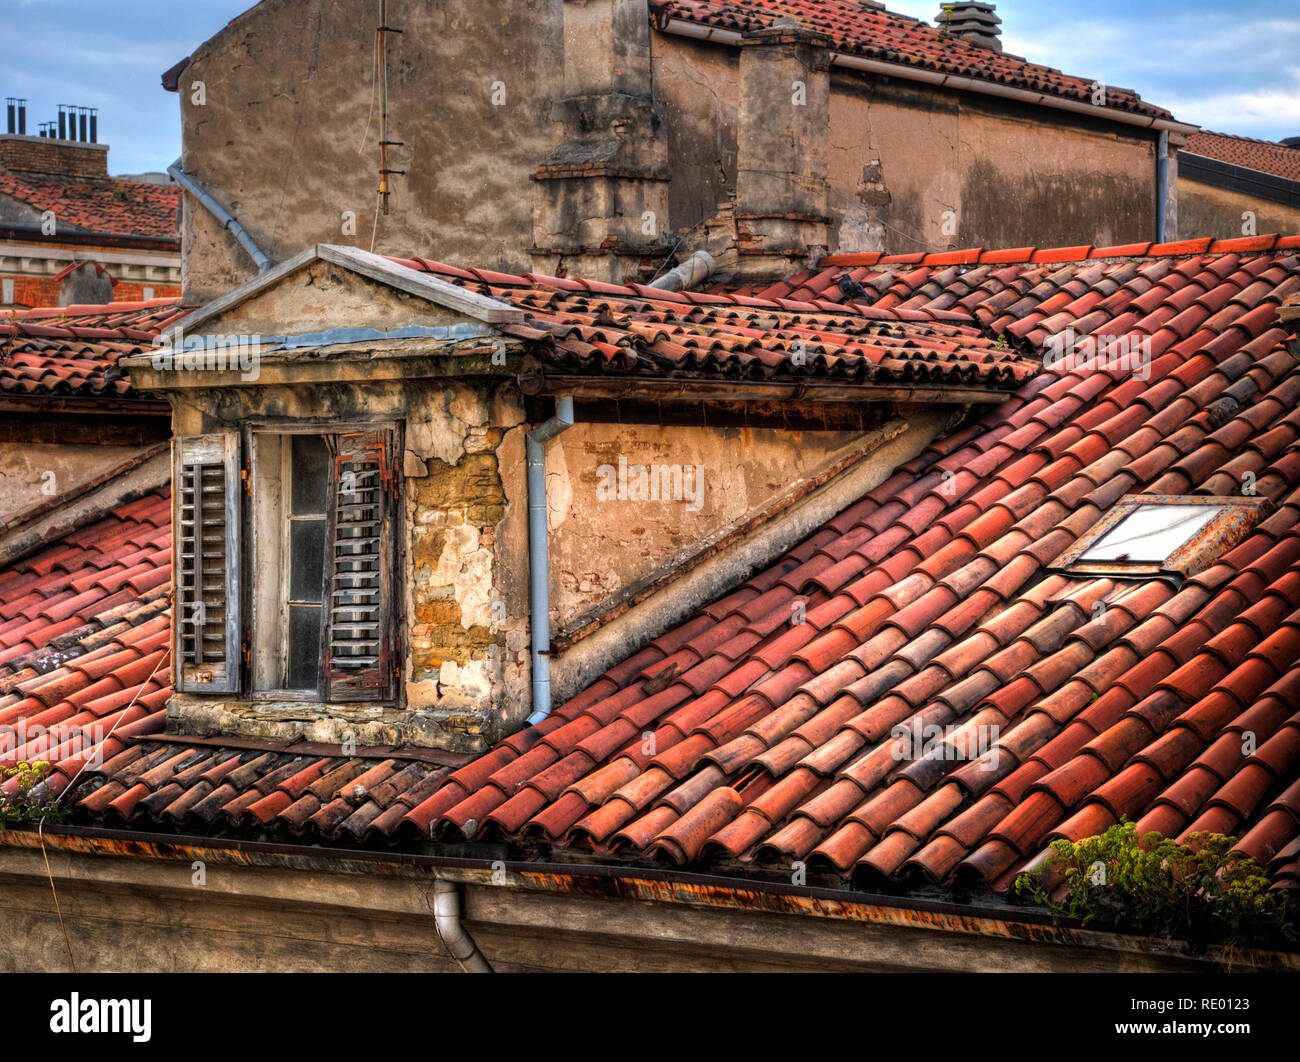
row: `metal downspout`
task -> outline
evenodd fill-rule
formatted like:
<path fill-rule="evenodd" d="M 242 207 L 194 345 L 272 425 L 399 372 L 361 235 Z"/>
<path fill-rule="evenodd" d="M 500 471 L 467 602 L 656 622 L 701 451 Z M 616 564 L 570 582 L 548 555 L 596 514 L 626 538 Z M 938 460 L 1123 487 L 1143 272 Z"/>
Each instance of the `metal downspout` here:
<path fill-rule="evenodd" d="M 1157 227 L 1156 242 L 1162 244 L 1166 242 L 1168 205 L 1169 140 L 1170 135 L 1168 130 L 1161 130 L 1157 148 Z"/>
<path fill-rule="evenodd" d="M 437 878 L 434 883 L 434 916 L 436 929 L 445 946 L 466 973 L 490 973 L 494 971 L 461 922 L 460 888 L 456 883 Z"/>
<path fill-rule="evenodd" d="M 185 173 L 182 167 L 182 159 L 178 158 L 166 171 L 186 191 L 196 198 L 236 239 L 254 261 L 260 273 L 264 273 L 272 268 L 272 263 L 256 244 L 234 216 L 217 202 L 193 177 Z"/>
<path fill-rule="evenodd" d="M 551 710 L 549 655 L 550 645 L 549 584 L 549 554 L 546 485 L 545 444 L 574 424 L 572 396 L 560 396 L 556 398 L 554 416 L 526 434 L 526 459 L 527 473 L 532 691 L 532 709 L 526 724 L 533 725 L 548 717 Z"/>

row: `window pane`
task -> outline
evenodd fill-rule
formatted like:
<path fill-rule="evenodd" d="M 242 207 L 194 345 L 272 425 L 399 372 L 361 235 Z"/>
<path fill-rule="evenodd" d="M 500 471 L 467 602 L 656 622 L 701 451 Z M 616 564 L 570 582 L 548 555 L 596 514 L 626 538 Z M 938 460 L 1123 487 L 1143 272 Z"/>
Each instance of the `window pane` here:
<path fill-rule="evenodd" d="M 289 600 L 303 602 L 321 602 L 323 591 L 326 520 L 322 517 L 311 519 L 296 519 L 290 522 L 290 548 L 289 552 L 290 576 Z"/>
<path fill-rule="evenodd" d="M 287 687 L 294 690 L 314 690 L 318 688 L 320 671 L 319 659 L 320 655 L 321 606 L 289 605 L 289 635 L 287 651 Z"/>
<path fill-rule="evenodd" d="M 1086 561 L 1116 561 L 1125 560 L 1141 563 L 1161 563 L 1188 541 L 1224 509 L 1218 505 L 1171 505 L 1157 504 L 1140 506 L 1122 520 L 1079 559 Z"/>
<path fill-rule="evenodd" d="M 291 513 L 296 514 L 320 514 L 325 513 L 330 462 L 328 450 L 323 437 L 314 435 L 293 435 L 291 458 Z"/>

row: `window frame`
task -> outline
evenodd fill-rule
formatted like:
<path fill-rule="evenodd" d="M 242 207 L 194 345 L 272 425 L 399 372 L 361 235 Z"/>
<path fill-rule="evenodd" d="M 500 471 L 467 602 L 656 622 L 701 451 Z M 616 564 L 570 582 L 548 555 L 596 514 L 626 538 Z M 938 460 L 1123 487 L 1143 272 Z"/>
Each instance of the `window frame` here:
<path fill-rule="evenodd" d="M 279 441 L 291 435 L 316 435 L 329 437 L 331 463 L 337 451 L 337 439 L 348 434 L 376 432 L 388 434 L 392 441 L 394 466 L 390 566 L 385 570 L 391 581 L 385 634 L 392 649 L 392 664 L 401 667 L 404 623 L 404 595 L 397 592 L 405 557 L 404 481 L 401 476 L 402 422 L 386 418 L 337 420 L 316 418 L 295 419 L 258 417 L 243 422 L 247 503 L 241 528 L 245 541 L 243 580 L 245 613 L 243 675 L 246 684 L 244 698 L 257 703 L 294 702 L 309 704 L 353 703 L 331 699 L 322 643 L 316 690 L 296 690 L 267 685 L 258 676 L 269 666 L 283 676 L 287 651 L 288 630 L 286 549 L 291 485 L 286 483 L 285 470 L 291 465 L 290 447 Z M 264 570 L 264 536 L 258 533 L 266 527 L 268 509 L 273 509 L 277 532 L 275 615 L 267 617 L 265 600 L 259 600 L 259 571 Z M 261 441 L 275 436 L 275 499 L 258 495 L 268 482 L 260 463 L 267 459 L 267 447 Z M 404 684 L 391 677 L 386 697 L 356 702 L 397 707 L 405 700 Z M 323 602 L 322 635 L 328 627 L 327 618 L 330 570 L 327 557 Z M 271 643 L 275 645 L 275 657 L 268 663 L 265 656 Z M 332 525 L 327 524 L 326 549 L 330 550 Z"/>
<path fill-rule="evenodd" d="M 1083 576 L 1187 579 L 1215 564 L 1222 555 L 1240 543 L 1271 508 L 1270 499 L 1260 496 L 1162 495 L 1139 494 L 1123 496 L 1072 546 L 1063 552 L 1047 569 Z M 1158 563 L 1148 561 L 1084 559 L 1089 551 L 1116 527 L 1141 507 L 1156 506 L 1219 506 L 1222 510 Z"/>

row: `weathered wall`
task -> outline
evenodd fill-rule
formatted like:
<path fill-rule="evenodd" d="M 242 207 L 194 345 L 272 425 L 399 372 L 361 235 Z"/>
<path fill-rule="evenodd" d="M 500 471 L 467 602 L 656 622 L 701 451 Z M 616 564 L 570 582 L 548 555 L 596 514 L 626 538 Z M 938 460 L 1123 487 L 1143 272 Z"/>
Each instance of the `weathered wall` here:
<path fill-rule="evenodd" d="M 380 253 L 445 255 L 485 267 L 522 266 L 532 223 L 530 176 L 555 143 L 548 112 L 562 76 L 561 0 L 447 0 L 389 4 L 389 22 L 405 32 L 388 39 L 389 138 L 405 144 L 389 150 L 389 167 L 407 172 L 394 178 L 390 214 L 380 217 L 376 236 L 379 110 L 373 72 L 377 7 L 324 0 L 267 0 L 198 48 L 180 80 L 185 168 L 238 218 L 261 248 L 277 262 L 316 242 L 354 244 Z M 202 208 L 187 196 L 183 222 L 188 294 L 202 299 L 223 293 L 254 274 L 252 263 Z M 344 232 L 344 211 L 355 214 L 355 234 Z M 203 82 L 204 104 L 197 105 L 194 82 Z M 500 107 L 493 103 L 495 81 L 503 94 Z"/>
<path fill-rule="evenodd" d="M 1300 233 L 1300 210 L 1181 177 L 1179 183 L 1180 209 L 1180 233 L 1189 238 L 1210 236 L 1223 239 L 1238 238 L 1247 233 L 1245 211 L 1254 212 L 1254 234 L 1282 233 L 1291 234 Z"/>
<path fill-rule="evenodd" d="M 831 242 L 840 251 L 877 250 L 899 253 L 967 247 L 1067 246 L 1086 243 L 1100 246 L 1155 237 L 1155 149 L 1150 134 L 1102 129 L 1088 119 L 883 79 L 865 83 L 855 76 L 836 72 L 831 103 L 830 213 L 836 219 Z"/>
<path fill-rule="evenodd" d="M 405 144 L 392 149 L 389 166 L 408 171 L 394 178 L 391 211 L 374 230 L 378 159 L 372 98 L 373 24 L 350 7 L 317 0 L 268 0 L 199 48 L 180 80 L 186 168 L 235 214 L 274 261 L 316 242 L 350 243 L 394 254 L 424 253 L 455 264 L 514 271 L 565 269 L 615 279 L 637 278 L 661 263 L 679 235 L 715 219 L 737 189 L 741 49 L 655 33 L 649 39 L 653 96 L 641 96 L 640 58 L 585 24 L 629 17 L 638 3 L 609 0 L 587 7 L 546 0 L 396 4 L 390 19 L 406 32 L 390 38 L 390 137 Z M 902 252 L 968 246 L 1107 244 L 1155 237 L 1155 134 L 1078 115 L 833 68 L 829 103 L 828 202 L 830 249 Z M 183 221 L 187 291 L 198 298 L 219 294 L 252 275 L 252 262 L 200 207 L 187 198 Z M 732 218 L 719 231 L 693 233 L 676 246 L 680 253 L 705 245 L 733 268 L 726 246 L 737 242 Z M 753 129 L 785 127 L 791 114 L 754 115 Z M 809 190 L 792 182 L 790 211 L 803 215 Z M 762 106 L 790 107 L 783 77 Z M 603 79 L 580 69 L 582 64 L 613 72 Z M 355 231 L 344 231 L 343 211 L 355 214 Z M 205 103 L 194 102 L 197 81 L 204 84 Z M 655 173 L 668 169 L 667 197 Z M 795 169 L 821 172 L 806 158 Z M 804 106 L 820 105 L 820 90 Z"/>
<path fill-rule="evenodd" d="M 548 501 L 550 508 L 553 622 L 559 629 L 571 626 L 590 609 L 655 574 L 674 569 L 712 539 L 746 523 L 784 495 L 793 494 L 853 451 L 862 433 L 613 424 L 577 424 L 548 447 Z M 637 468 L 647 469 L 646 481 L 666 478 L 649 472 L 668 468 L 674 486 L 680 469 L 683 489 L 664 501 L 637 498 Z M 622 467 L 623 497 L 609 495 L 607 486 L 617 487 Z"/>
<path fill-rule="evenodd" d="M 123 464 L 139 450 L 135 446 L 63 445 L 0 441 L 0 524 L 14 516 L 32 509 Z"/>
<path fill-rule="evenodd" d="M 48 835 L 49 876 L 39 848 L 24 837 L 0 847 L 0 971 L 9 972 L 150 972 L 452 972 L 458 968 L 438 936 L 432 915 L 435 872 L 430 867 L 404 868 L 297 855 L 301 869 L 278 866 L 277 858 L 242 855 L 227 863 L 208 848 L 158 860 L 141 854 L 102 855 L 62 850 L 63 839 Z M 806 971 L 1120 972 L 1209 970 L 1230 957 L 1237 969 L 1295 970 L 1294 954 L 1213 950 L 1205 957 L 1191 957 L 1185 947 L 1139 938 L 1018 921 L 1017 911 L 942 915 L 873 903 L 823 903 L 744 890 L 731 901 L 724 891 L 685 884 L 631 882 L 632 898 L 620 897 L 620 881 L 589 876 L 566 891 L 546 891 L 512 873 L 502 884 L 487 884 L 487 872 L 464 872 L 463 925 L 497 972 Z M 51 886 L 57 891 L 61 921 L 51 902 Z"/>

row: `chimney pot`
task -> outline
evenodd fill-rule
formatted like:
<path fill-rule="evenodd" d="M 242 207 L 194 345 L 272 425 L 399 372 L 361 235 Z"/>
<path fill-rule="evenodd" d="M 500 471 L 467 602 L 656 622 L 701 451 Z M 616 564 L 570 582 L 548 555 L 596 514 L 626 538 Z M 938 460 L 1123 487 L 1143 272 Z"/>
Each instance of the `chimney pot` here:
<path fill-rule="evenodd" d="M 996 15 L 994 3 L 958 0 L 951 3 L 944 3 L 936 20 L 946 35 L 958 37 L 972 44 L 999 52 L 1003 51 L 1000 32 L 1001 19 Z"/>

